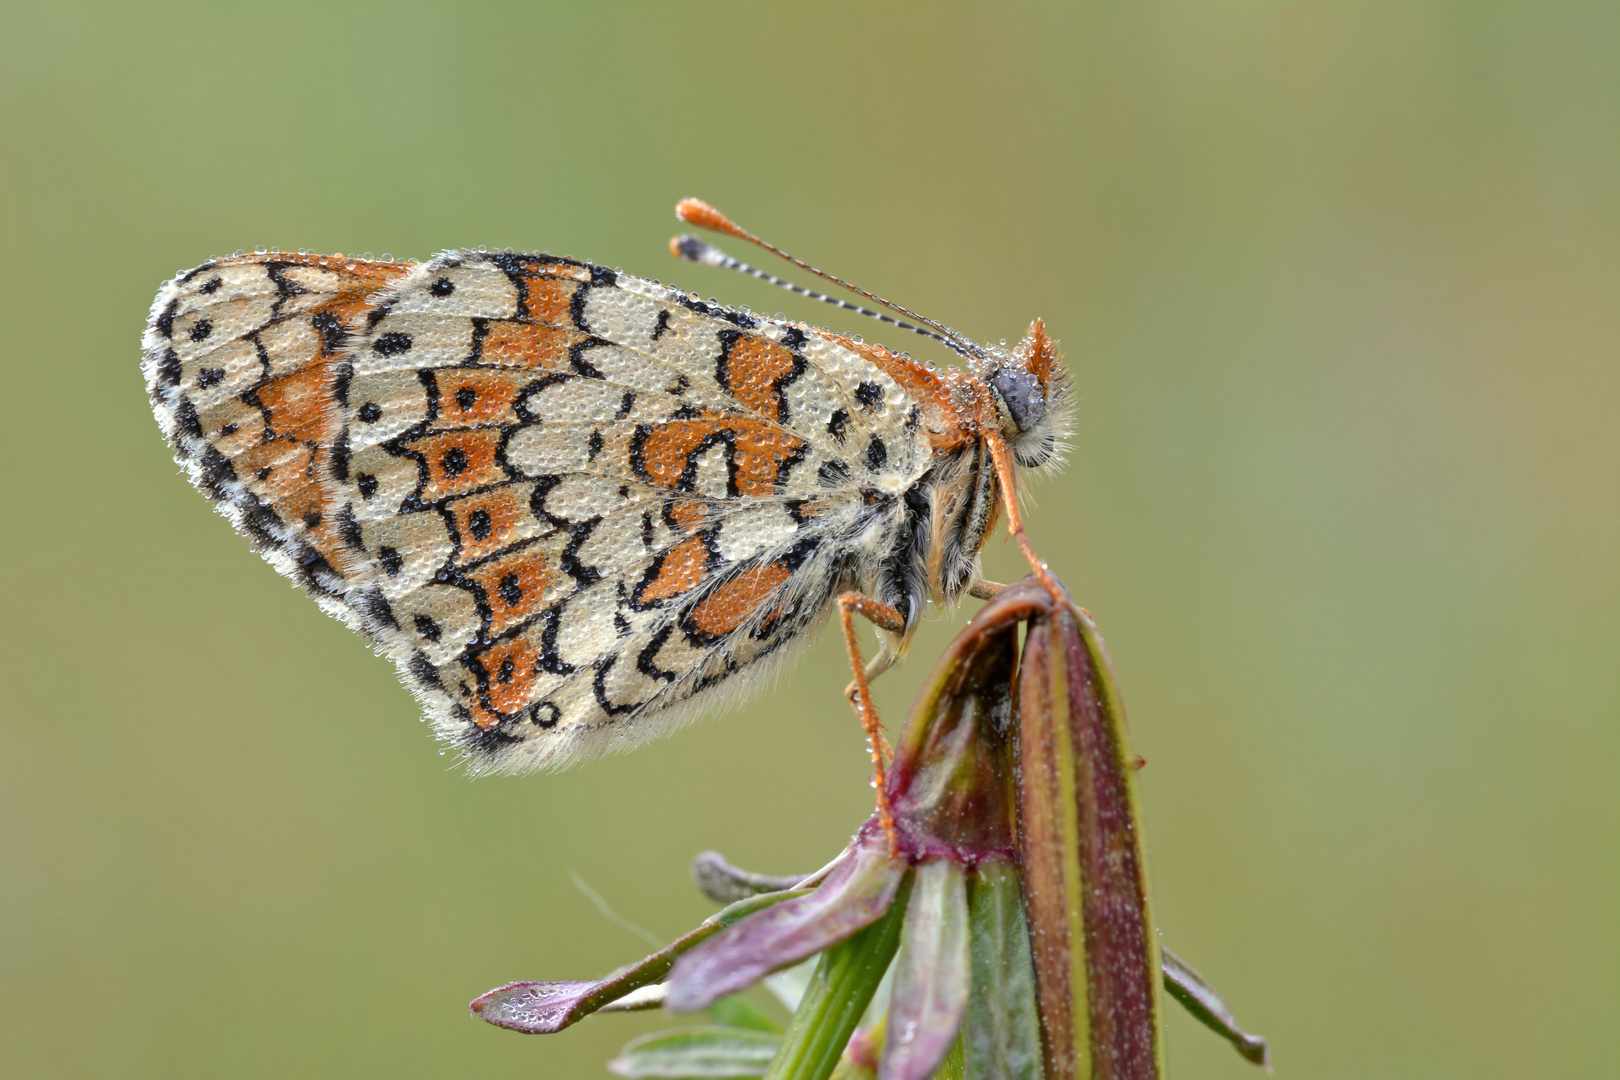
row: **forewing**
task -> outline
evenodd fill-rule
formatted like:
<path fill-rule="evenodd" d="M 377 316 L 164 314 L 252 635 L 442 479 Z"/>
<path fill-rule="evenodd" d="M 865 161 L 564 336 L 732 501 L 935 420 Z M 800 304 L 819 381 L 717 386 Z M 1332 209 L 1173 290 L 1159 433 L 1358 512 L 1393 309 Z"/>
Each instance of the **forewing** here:
<path fill-rule="evenodd" d="M 347 603 L 350 575 L 334 522 L 333 490 L 328 478 L 330 452 L 338 421 L 331 391 L 351 320 L 361 319 L 377 295 L 409 272 L 409 264 L 277 253 L 239 256 L 209 262 L 170 281 L 159 291 L 144 338 L 144 372 L 157 420 L 189 477 L 282 573 L 304 586 L 328 610 L 353 622 Z"/>

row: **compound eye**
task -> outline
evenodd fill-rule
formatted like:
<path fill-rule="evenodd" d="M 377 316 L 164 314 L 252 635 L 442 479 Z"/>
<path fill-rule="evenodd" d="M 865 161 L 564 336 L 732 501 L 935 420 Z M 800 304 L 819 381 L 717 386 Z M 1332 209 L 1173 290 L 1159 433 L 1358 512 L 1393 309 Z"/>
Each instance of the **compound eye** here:
<path fill-rule="evenodd" d="M 1030 373 L 1010 368 L 1001 368 L 996 371 L 990 381 L 1021 435 L 1039 426 L 1045 416 L 1046 408 L 1045 397 L 1035 377 Z"/>

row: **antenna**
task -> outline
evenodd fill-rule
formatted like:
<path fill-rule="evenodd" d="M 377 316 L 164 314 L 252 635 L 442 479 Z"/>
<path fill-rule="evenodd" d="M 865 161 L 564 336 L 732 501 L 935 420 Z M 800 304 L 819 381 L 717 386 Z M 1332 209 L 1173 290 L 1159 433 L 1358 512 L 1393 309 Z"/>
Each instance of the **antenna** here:
<path fill-rule="evenodd" d="M 958 342 L 953 339 L 882 313 L 803 287 L 742 262 L 696 237 L 684 235 L 671 240 L 671 252 L 682 259 L 695 263 L 739 271 L 791 292 L 867 316 L 896 327 L 913 332 L 941 343 L 964 356 L 971 355 Z"/>
<path fill-rule="evenodd" d="M 958 353 L 983 359 L 988 356 L 984 349 L 941 324 L 820 270 L 781 250 L 738 226 L 710 204 L 695 198 L 685 198 L 676 205 L 676 218 L 690 224 L 744 240 L 771 252 L 805 270 L 922 324 L 946 339 L 956 342 Z"/>

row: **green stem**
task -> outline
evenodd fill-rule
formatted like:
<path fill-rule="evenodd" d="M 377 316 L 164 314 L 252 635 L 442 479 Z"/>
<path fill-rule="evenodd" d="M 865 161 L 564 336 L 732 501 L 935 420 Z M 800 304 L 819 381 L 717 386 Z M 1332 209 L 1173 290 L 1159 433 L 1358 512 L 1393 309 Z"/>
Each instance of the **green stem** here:
<path fill-rule="evenodd" d="M 825 952 L 792 1019 L 782 1045 L 764 1080 L 825 1080 L 832 1073 L 898 949 L 911 883 L 909 874 L 885 916 Z"/>

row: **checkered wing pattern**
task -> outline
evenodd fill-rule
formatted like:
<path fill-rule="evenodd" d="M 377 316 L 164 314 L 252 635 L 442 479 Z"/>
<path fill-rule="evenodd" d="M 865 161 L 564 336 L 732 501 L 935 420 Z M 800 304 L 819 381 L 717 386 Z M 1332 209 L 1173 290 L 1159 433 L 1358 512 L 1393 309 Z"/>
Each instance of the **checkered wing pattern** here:
<path fill-rule="evenodd" d="M 178 277 L 159 294 L 146 338 L 146 374 L 159 420 L 191 478 L 276 565 L 390 655 L 442 735 L 459 745 L 476 771 L 527 771 L 629 747 L 665 732 L 737 692 L 809 640 L 839 589 L 855 586 L 862 554 L 896 544 L 893 506 L 933 464 L 917 395 L 849 340 L 707 304 L 655 282 L 552 256 L 460 251 L 417 265 L 273 254 L 221 259 Z"/>

